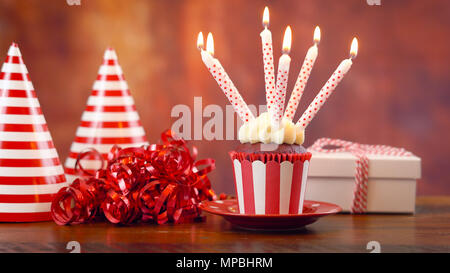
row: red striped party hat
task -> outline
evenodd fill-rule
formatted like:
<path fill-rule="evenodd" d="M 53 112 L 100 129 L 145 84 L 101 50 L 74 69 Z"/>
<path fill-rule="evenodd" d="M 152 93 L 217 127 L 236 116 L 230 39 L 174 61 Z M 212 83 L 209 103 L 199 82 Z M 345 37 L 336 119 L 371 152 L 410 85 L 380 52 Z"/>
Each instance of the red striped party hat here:
<path fill-rule="evenodd" d="M 83 174 L 79 169 L 75 170 L 76 162 L 79 154 L 93 148 L 102 154 L 104 159 L 107 159 L 107 154 L 114 144 L 124 147 L 137 147 L 148 144 L 139 116 L 136 110 L 133 98 L 130 93 L 127 83 L 125 80 L 114 49 L 109 48 L 105 51 L 103 62 L 99 69 L 97 78 L 94 83 L 92 91 L 81 119 L 81 123 L 77 130 L 75 139 L 72 144 L 69 156 L 65 163 L 66 178 L 70 181 Z M 101 166 L 101 162 L 94 155 L 89 155 L 80 162 L 83 169 L 89 173 L 93 173 Z"/>
<path fill-rule="evenodd" d="M 0 78 L 0 222 L 25 222 L 51 220 L 50 209 L 52 198 L 61 187 L 66 186 L 66 179 L 44 117 L 26 67 L 17 44 L 13 43 L 9 49 L 7 57 L 2 67 Z"/>

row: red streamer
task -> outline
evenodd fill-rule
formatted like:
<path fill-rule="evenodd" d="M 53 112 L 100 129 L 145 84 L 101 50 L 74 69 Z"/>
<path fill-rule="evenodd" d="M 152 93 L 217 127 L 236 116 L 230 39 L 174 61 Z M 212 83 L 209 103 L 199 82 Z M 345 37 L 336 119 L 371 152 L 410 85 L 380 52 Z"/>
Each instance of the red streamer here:
<path fill-rule="evenodd" d="M 86 172 L 81 165 L 81 160 L 85 158 L 102 158 L 100 153 L 93 149 L 80 154 L 77 159 L 75 169 L 83 176 L 74 181 L 70 186 L 60 189 L 52 203 L 51 210 L 53 220 L 59 225 L 79 224 L 88 222 L 99 216 L 104 215 L 109 222 L 117 224 L 129 224 L 140 221 L 162 224 L 168 222 L 180 223 L 201 219 L 201 211 L 198 206 L 201 201 L 218 199 L 212 188 L 207 174 L 215 169 L 215 161 L 211 159 L 196 160 L 197 150 L 194 146 L 190 152 L 185 140 L 177 137 L 169 130 L 161 134 L 162 144 L 156 144 L 134 148 L 124 148 L 114 145 L 108 154 L 105 168 L 101 168 L 94 173 Z M 222 200 L 227 197 L 219 195 Z"/>

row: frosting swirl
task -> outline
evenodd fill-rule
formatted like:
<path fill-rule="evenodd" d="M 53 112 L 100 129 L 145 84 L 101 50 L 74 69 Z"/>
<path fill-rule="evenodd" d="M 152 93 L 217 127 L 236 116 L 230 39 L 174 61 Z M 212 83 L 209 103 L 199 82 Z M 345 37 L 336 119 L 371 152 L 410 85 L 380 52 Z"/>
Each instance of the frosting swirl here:
<path fill-rule="evenodd" d="M 259 116 L 255 119 L 243 124 L 239 130 L 238 137 L 241 143 L 257 143 L 259 142 L 267 144 L 269 143 L 280 144 L 296 144 L 301 145 L 304 141 L 304 130 L 302 130 L 297 126 L 288 118 L 283 118 L 278 128 L 275 128 L 272 124 L 270 116 L 268 112 L 264 112 Z"/>

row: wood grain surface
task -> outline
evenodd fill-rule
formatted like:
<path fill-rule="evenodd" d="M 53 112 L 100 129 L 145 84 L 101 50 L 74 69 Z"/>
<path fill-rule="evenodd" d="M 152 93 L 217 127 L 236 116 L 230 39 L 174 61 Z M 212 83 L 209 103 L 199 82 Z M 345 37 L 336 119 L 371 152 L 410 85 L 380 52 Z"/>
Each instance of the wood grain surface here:
<path fill-rule="evenodd" d="M 121 227 L 105 223 L 86 224 L 73 226 L 58 226 L 52 222 L 32 223 L 0 223 L 0 252 L 68 252 L 65 247 L 69 241 L 78 241 L 81 246 L 81 252 L 368 252 L 366 246 L 369 241 L 378 241 L 381 245 L 381 252 L 450 252 L 450 197 L 419 197 L 417 203 L 417 215 L 353 215 L 343 214 L 325 217 L 303 230 L 294 232 L 253 232 L 236 229 L 221 217 L 208 214 L 205 222 L 191 224 L 169 225 L 159 225 L 143 224 L 126 227 Z"/>

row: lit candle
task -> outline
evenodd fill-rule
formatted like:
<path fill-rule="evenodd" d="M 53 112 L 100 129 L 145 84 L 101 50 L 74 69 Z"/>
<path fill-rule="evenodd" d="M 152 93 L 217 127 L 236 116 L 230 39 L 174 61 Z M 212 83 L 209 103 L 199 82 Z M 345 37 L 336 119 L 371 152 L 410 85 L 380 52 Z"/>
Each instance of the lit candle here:
<path fill-rule="evenodd" d="M 268 28 L 269 24 L 269 11 L 268 7 L 265 7 L 263 15 L 263 24 L 264 30 L 260 33 L 262 44 L 263 59 L 264 67 L 265 80 L 266 102 L 267 108 L 272 120 L 275 121 L 275 103 L 276 99 L 275 92 L 275 83 L 274 66 L 273 51 L 272 36 L 271 32 Z"/>
<path fill-rule="evenodd" d="M 310 75 L 312 69 L 318 55 L 318 48 L 317 46 L 321 38 L 321 34 L 320 29 L 317 25 L 314 31 L 314 45 L 309 48 L 306 55 L 302 66 L 295 85 L 290 98 L 288 104 L 284 113 L 284 117 L 288 118 L 289 120 L 293 119 L 298 106 L 298 104 L 301 98 Z"/>
<path fill-rule="evenodd" d="M 204 40 L 203 33 L 201 32 L 199 32 L 197 40 L 197 46 L 198 50 L 202 51 L 204 48 Z"/>
<path fill-rule="evenodd" d="M 320 109 L 331 94 L 335 89 L 344 76 L 349 70 L 352 65 L 352 60 L 357 56 L 358 46 L 358 42 L 356 38 L 354 38 L 351 45 L 350 54 L 350 58 L 346 59 L 342 61 L 329 79 L 319 92 L 307 109 L 298 121 L 297 124 L 300 130 L 304 130 L 308 125 Z"/>
<path fill-rule="evenodd" d="M 209 33 L 207 39 L 206 50 L 204 50 L 203 37 L 202 33 L 200 31 L 197 41 L 197 46 L 201 52 L 201 56 L 204 63 L 230 102 L 233 107 L 235 111 L 239 116 L 243 122 L 247 122 L 255 118 L 254 117 L 247 105 L 220 63 L 214 56 L 214 44 L 213 37 L 211 33 Z"/>
<path fill-rule="evenodd" d="M 282 55 L 279 60 L 278 67 L 276 86 L 276 112 L 274 124 L 276 126 L 278 126 L 282 119 L 283 115 L 288 77 L 291 59 L 289 53 L 291 48 L 292 34 L 291 28 L 288 26 L 284 34 Z"/>

